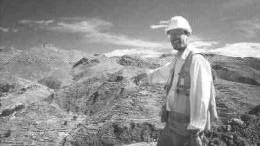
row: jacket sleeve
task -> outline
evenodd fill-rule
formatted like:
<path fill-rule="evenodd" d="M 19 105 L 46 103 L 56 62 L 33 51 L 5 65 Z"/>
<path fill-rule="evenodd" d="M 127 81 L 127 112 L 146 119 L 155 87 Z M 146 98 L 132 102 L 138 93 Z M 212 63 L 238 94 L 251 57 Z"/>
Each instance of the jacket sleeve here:
<path fill-rule="evenodd" d="M 212 121 L 219 119 L 217 111 L 216 103 L 215 99 L 216 95 L 215 88 L 213 83 L 212 81 L 211 90 L 211 96 L 209 106 L 210 117 Z"/>
<path fill-rule="evenodd" d="M 173 67 L 173 63 L 174 61 L 170 62 L 169 62 L 163 66 L 153 70 L 149 70 L 147 73 L 148 78 L 148 82 L 151 84 L 152 83 L 162 83 L 167 82 L 167 80 L 169 76 L 169 74 L 171 70 Z"/>
<path fill-rule="evenodd" d="M 191 69 L 190 70 L 191 79 L 190 96 L 190 122 L 187 128 L 187 129 L 196 130 L 204 130 L 208 119 L 208 108 L 210 103 L 212 88 L 213 82 L 211 72 L 211 68 L 209 62 L 201 55 L 196 55 L 192 57 Z"/>

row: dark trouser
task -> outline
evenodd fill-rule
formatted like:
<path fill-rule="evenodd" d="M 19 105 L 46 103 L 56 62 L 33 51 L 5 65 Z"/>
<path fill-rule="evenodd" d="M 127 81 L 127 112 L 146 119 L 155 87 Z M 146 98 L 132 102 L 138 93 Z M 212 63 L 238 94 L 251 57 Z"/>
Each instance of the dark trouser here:
<path fill-rule="evenodd" d="M 159 139 L 157 143 L 157 146 L 191 146 L 190 141 L 190 137 L 186 137 L 175 134 L 164 133 Z"/>
<path fill-rule="evenodd" d="M 184 115 L 173 112 L 169 112 L 169 116 L 165 127 L 162 132 L 157 143 L 157 146 L 203 146 L 202 144 L 202 140 L 203 134 L 198 135 L 193 137 L 190 131 L 186 129 L 189 122 L 189 118 L 188 120 Z"/>
<path fill-rule="evenodd" d="M 202 141 L 202 135 L 200 136 L 195 137 L 189 136 L 184 136 L 170 132 L 166 132 L 169 130 L 164 129 L 161 136 L 160 137 L 157 143 L 157 146 L 203 146 Z"/>

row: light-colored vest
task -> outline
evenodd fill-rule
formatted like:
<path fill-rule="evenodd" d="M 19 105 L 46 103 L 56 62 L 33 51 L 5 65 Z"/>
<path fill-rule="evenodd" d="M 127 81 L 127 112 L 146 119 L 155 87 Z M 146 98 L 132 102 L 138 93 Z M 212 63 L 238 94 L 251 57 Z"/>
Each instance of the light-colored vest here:
<path fill-rule="evenodd" d="M 191 58 L 193 54 L 190 52 L 185 61 L 179 74 L 179 76 L 176 88 L 176 96 L 173 103 L 172 101 L 170 104 L 171 108 L 172 106 L 173 111 L 187 115 L 189 115 L 190 111 L 189 94 L 190 87 L 191 81 L 190 76 Z M 167 96 L 168 96 L 170 89 L 172 85 L 172 81 L 174 76 L 174 70 L 172 70 L 170 76 L 170 78 L 166 85 L 166 92 Z M 185 108 L 187 109 L 184 109 Z"/>
<path fill-rule="evenodd" d="M 187 130 L 187 127 L 189 123 L 190 115 L 190 106 L 189 93 L 191 82 L 190 74 L 191 60 L 193 55 L 191 51 L 190 53 L 187 57 L 179 74 L 179 77 L 178 82 L 176 88 L 177 88 L 176 93 L 175 101 L 173 104 L 173 111 L 169 111 L 169 116 L 167 122 L 167 129 L 168 129 L 179 135 L 186 136 L 190 135 L 191 134 L 189 130 Z"/>

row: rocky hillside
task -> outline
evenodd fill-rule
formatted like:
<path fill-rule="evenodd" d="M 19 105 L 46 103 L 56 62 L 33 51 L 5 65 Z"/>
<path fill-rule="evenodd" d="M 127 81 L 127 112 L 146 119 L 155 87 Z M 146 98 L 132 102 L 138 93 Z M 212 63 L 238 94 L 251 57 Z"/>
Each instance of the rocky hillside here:
<path fill-rule="evenodd" d="M 3 83 L 1 92 L 0 123 L 1 132 L 0 135 L 0 145 L 61 145 L 65 146 L 92 145 L 108 146 L 117 145 L 156 145 L 156 142 L 164 125 L 160 120 L 158 115 L 160 108 L 164 101 L 165 96 L 163 88 L 164 84 L 148 84 L 146 78 L 139 78 L 139 74 L 143 73 L 143 67 L 147 66 L 151 68 L 156 68 L 173 59 L 171 56 L 163 56 L 159 58 L 142 59 L 137 57 L 130 56 L 114 57 L 110 58 L 100 55 L 82 57 L 69 66 L 67 77 L 71 78 L 70 84 L 62 84 L 53 89 L 47 88 L 58 82 L 51 78 L 38 83 L 23 79 L 21 77 L 17 78 L 16 83 Z M 213 131 L 208 131 L 206 134 L 210 145 L 226 145 L 228 146 L 239 145 L 243 146 L 260 144 L 260 119 L 259 121 L 260 110 L 258 105 L 260 105 L 260 70 L 259 59 L 251 58 L 234 58 L 222 56 L 209 55 L 207 56 L 217 73 L 216 92 L 217 107 L 222 123 L 214 123 Z M 62 83 L 64 78 L 58 80 Z"/>

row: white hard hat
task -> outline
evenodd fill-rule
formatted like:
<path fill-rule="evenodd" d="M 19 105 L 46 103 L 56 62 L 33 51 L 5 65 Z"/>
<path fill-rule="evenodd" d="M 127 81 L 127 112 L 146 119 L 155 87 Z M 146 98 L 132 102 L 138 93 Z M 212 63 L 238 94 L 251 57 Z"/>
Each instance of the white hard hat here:
<path fill-rule="evenodd" d="M 165 31 L 167 35 L 168 31 L 176 29 L 183 29 L 190 33 L 191 35 L 192 31 L 191 27 L 189 23 L 184 17 L 180 16 L 174 16 L 176 17 L 172 17 L 167 28 L 166 27 Z"/>

